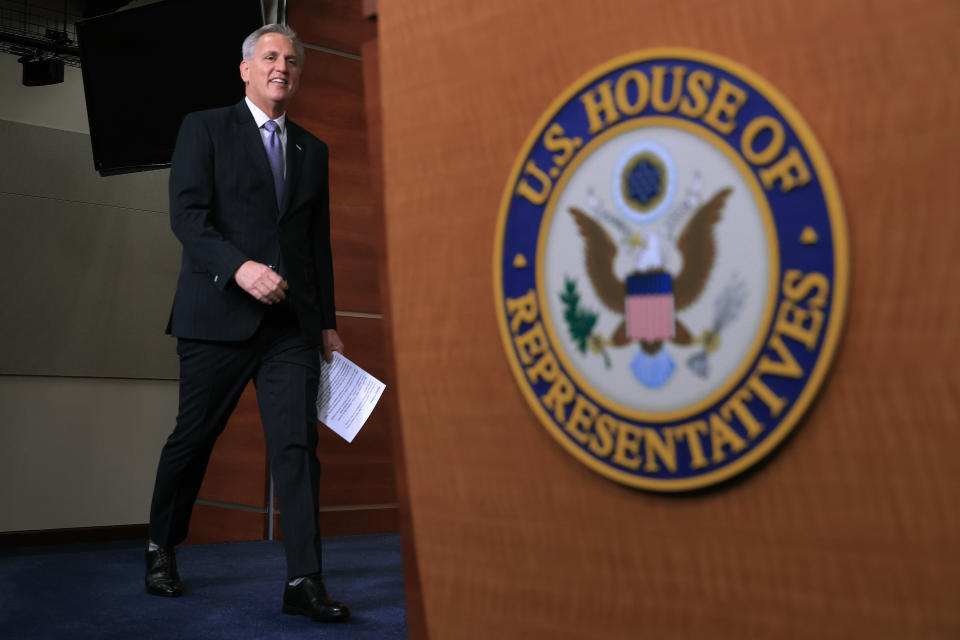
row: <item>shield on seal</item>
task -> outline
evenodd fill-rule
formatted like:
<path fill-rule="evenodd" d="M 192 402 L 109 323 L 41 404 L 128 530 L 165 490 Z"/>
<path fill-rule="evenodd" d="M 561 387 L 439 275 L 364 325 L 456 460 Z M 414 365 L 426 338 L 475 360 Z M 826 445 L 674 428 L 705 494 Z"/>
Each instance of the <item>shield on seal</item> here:
<path fill-rule="evenodd" d="M 671 275 L 665 271 L 645 272 L 634 271 L 626 278 L 626 330 L 629 338 L 639 340 L 671 339 L 674 335 L 674 304 Z"/>

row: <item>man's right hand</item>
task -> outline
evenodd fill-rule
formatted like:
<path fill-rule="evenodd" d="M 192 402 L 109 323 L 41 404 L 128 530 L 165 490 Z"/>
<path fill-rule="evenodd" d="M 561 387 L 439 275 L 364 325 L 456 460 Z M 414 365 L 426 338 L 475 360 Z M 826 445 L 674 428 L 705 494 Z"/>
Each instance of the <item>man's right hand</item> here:
<path fill-rule="evenodd" d="M 234 279 L 240 287 L 256 299 L 265 304 L 271 304 L 282 301 L 286 297 L 285 292 L 288 288 L 287 282 L 275 271 L 266 265 L 249 259 L 241 265 L 234 274 Z"/>

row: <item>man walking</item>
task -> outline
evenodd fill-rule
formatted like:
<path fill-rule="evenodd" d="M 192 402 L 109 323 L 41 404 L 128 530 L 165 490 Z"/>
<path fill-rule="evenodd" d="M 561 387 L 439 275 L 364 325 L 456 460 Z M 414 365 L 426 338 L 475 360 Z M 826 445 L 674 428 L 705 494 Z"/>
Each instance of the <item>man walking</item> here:
<path fill-rule="evenodd" d="M 240 74 L 246 86 L 244 99 L 234 106 L 189 114 L 182 124 L 175 147 L 169 184 L 171 227 L 183 246 L 182 264 L 167 332 L 177 337 L 181 382 L 177 423 L 161 453 L 151 509 L 145 588 L 153 595 L 179 596 L 183 593 L 173 549 L 187 536 L 190 516 L 213 446 L 249 379 L 255 383 L 270 464 L 280 506 L 288 573 L 282 611 L 327 621 L 346 620 L 349 608 L 329 598 L 322 580 L 321 540 L 317 522 L 319 464 L 316 457 L 319 350 L 328 361 L 343 347 L 336 330 L 329 224 L 328 154 L 325 144 L 286 118 L 286 108 L 298 86 L 304 53 L 293 29 L 272 23 L 254 31 L 244 42 Z"/>

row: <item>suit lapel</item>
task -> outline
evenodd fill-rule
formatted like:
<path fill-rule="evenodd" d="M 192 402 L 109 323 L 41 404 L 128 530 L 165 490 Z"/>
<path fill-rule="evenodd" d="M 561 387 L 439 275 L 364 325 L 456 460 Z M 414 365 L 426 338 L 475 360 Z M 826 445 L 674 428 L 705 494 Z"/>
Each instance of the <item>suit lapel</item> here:
<path fill-rule="evenodd" d="M 237 122 L 237 135 L 242 141 L 242 145 L 249 160 L 258 174 L 270 179 L 266 180 L 273 194 L 272 202 L 276 204 L 276 195 L 273 185 L 272 172 L 260 132 L 250 111 L 244 100 L 241 100 L 236 109 Z"/>
<path fill-rule="evenodd" d="M 280 212 L 281 219 L 288 211 L 297 187 L 303 162 L 303 147 L 298 127 L 292 123 L 288 117 L 286 122 L 287 132 L 287 143 L 285 151 L 285 160 L 286 172 L 284 196 Z"/>
<path fill-rule="evenodd" d="M 236 109 L 238 135 L 242 140 L 248 157 L 259 174 L 269 178 L 268 182 L 273 195 L 272 202 L 276 204 L 276 195 L 269 161 L 261 134 L 245 101 L 241 100 Z M 287 118 L 287 142 L 285 150 L 285 161 L 286 171 L 284 197 L 278 212 L 280 219 L 286 214 L 296 190 L 303 161 L 303 146 L 299 128 Z"/>

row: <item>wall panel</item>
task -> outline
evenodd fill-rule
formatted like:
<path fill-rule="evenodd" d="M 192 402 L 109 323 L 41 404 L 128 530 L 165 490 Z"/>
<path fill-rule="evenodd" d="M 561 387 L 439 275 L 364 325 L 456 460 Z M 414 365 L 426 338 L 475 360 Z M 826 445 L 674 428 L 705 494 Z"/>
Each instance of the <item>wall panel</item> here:
<path fill-rule="evenodd" d="M 392 384 L 384 393 L 381 400 L 368 422 L 352 442 L 348 443 L 327 428 L 320 426 L 318 456 L 322 466 L 322 478 L 320 484 L 320 504 L 326 506 L 396 503 L 392 442 L 389 426 L 390 408 L 396 397 Z M 383 321 L 379 319 L 340 317 L 338 321 L 339 333 L 345 344 L 346 356 L 381 380 L 390 384 L 384 366 Z"/>
<path fill-rule="evenodd" d="M 176 358 L 171 340 L 163 335 L 180 252 L 169 230 L 166 212 L 166 170 L 101 179 L 93 170 L 80 70 L 67 66 L 62 84 L 39 87 L 21 86 L 22 67 L 15 56 L 0 55 L 0 260 L 0 406 L 0 532 L 37 531 L 37 540 L 62 541 L 79 529 L 76 540 L 137 534 L 147 517 L 158 452 L 173 423 L 176 407 Z M 106 376 L 165 378 L 134 380 Z M 15 533 L 5 539 L 29 541 Z M 115 305 L 108 314 L 102 305 Z"/>
<path fill-rule="evenodd" d="M 339 311 L 381 313 L 377 267 L 379 256 L 376 238 L 381 224 L 372 199 L 364 112 L 362 70 L 360 61 L 328 53 L 308 50 L 300 90 L 291 106 L 290 117 L 326 143 L 330 151 L 331 224 L 337 307 Z"/>
<path fill-rule="evenodd" d="M 193 508 L 189 533 L 183 545 L 262 540 L 267 538 L 268 528 L 267 513 L 258 511 L 232 508 L 226 506 L 206 504 L 199 502 Z"/>
<path fill-rule="evenodd" d="M 0 532 L 143 524 L 147 521 L 159 450 L 175 421 L 177 382 L 157 380 L 126 380 L 0 376 Z"/>
<path fill-rule="evenodd" d="M 396 532 L 399 527 L 398 507 L 394 506 L 372 506 L 368 508 L 352 508 L 348 509 L 322 508 L 318 518 L 321 534 L 324 537 Z M 274 539 L 283 540 L 281 524 L 282 515 L 278 512 L 275 517 Z"/>
<path fill-rule="evenodd" d="M 179 246 L 171 232 L 166 211 L 166 170 L 101 179 L 93 170 L 90 155 L 90 138 L 87 134 L 0 120 L 0 136 L 6 148 L 0 156 L 0 209 L 4 231 L 0 237 L 0 268 L 7 276 L 0 281 L 0 297 L 11 302 L 0 308 L 0 374 L 172 379 L 178 375 L 172 341 L 164 335 L 179 264 Z"/>
<path fill-rule="evenodd" d="M 302 40 L 313 45 L 360 56 L 363 43 L 376 38 L 376 22 L 364 17 L 364 9 L 362 0 L 324 0 L 320 2 L 290 2 L 288 8 L 288 22 L 295 29 Z"/>
<path fill-rule="evenodd" d="M 269 486 L 268 467 L 266 449 L 254 384 L 250 381 L 244 391 L 221 436 L 217 441 L 200 490 L 199 499 L 230 504 L 263 508 L 267 507 Z"/>

